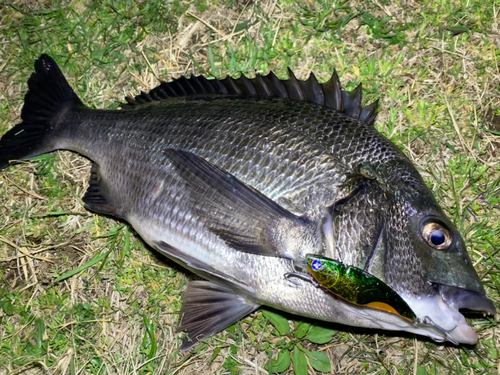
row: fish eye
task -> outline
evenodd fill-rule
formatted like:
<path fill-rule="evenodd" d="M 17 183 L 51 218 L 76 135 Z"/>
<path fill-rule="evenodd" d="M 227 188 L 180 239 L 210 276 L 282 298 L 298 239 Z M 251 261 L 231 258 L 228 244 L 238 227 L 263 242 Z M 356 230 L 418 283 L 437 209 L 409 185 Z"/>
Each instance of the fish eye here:
<path fill-rule="evenodd" d="M 437 222 L 433 221 L 428 221 L 422 225 L 421 229 L 422 237 L 426 241 L 428 245 L 438 250 L 443 250 L 447 249 L 450 245 L 452 241 L 452 237 L 450 231 L 443 225 Z"/>

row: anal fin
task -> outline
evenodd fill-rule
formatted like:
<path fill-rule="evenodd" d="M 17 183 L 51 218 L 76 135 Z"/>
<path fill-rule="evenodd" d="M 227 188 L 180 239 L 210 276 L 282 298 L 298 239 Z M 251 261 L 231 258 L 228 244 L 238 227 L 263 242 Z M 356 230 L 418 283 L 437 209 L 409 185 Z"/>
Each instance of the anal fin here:
<path fill-rule="evenodd" d="M 200 341 L 217 333 L 230 326 L 257 309 L 260 305 L 245 300 L 244 297 L 238 295 L 232 290 L 219 284 L 207 281 L 190 281 L 183 298 L 183 305 L 181 309 L 181 321 L 177 331 L 185 331 L 187 336 L 183 341 L 180 347 L 180 351 L 185 351 L 190 349 Z"/>
<path fill-rule="evenodd" d="M 117 210 L 114 206 L 110 204 L 103 194 L 102 191 L 99 173 L 99 168 L 96 163 L 92 163 L 90 179 L 88 188 L 85 194 L 82 198 L 82 200 L 85 204 L 85 208 L 93 212 L 101 214 L 108 215 L 120 218 L 120 216 L 117 212 Z"/>

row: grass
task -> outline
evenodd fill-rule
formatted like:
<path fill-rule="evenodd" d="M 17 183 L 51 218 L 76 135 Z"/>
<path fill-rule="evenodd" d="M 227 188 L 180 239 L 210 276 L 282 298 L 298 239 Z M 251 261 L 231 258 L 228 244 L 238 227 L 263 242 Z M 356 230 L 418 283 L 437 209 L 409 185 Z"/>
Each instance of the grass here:
<path fill-rule="evenodd" d="M 0 8 L 0 129 L 2 133 L 20 121 L 20 111 L 34 60 L 42 53 L 52 54 L 83 101 L 91 107 L 113 108 L 127 96 L 155 87 L 159 80 L 196 72 L 219 77 L 230 74 L 274 71 L 283 78 L 289 65 L 302 80 L 312 71 L 323 81 L 336 69 L 349 90 L 363 81 L 366 103 L 381 97 L 377 128 L 400 146 L 418 167 L 439 201 L 464 235 L 473 261 L 491 299 L 500 303 L 499 251 L 500 247 L 500 183 L 498 162 L 500 155 L 500 106 L 499 97 L 498 6 L 493 0 L 478 2 L 425 0 L 420 2 L 306 1 L 250 2 L 231 0 L 197 1 L 96 1 L 88 0 L 39 2 L 12 1 Z M 401 374 L 496 374 L 500 362 L 498 324 L 492 319 L 470 320 L 479 333 L 480 343 L 475 347 L 441 345 L 408 336 L 307 322 L 332 331 L 332 341 L 317 345 L 304 335 L 305 325 L 285 315 L 292 328 L 287 329 L 258 311 L 184 355 L 177 351 L 178 336 L 175 332 L 183 289 L 191 276 L 167 260 L 153 253 L 122 223 L 84 211 L 81 200 L 91 168 L 86 160 L 70 152 L 60 152 L 2 171 L 0 183 L 0 373 L 11 374 L 192 374 L 231 374 L 264 373 L 267 362 L 288 356 L 293 362 L 285 372 L 303 371 L 304 356 L 309 352 L 325 354 L 334 373 Z M 309 360 L 308 373 L 315 371 Z"/>

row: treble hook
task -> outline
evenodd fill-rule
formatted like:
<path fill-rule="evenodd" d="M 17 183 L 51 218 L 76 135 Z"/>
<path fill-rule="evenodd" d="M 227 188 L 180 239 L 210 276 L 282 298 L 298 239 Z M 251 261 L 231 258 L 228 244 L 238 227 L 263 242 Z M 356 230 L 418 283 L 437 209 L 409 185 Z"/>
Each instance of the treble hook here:
<path fill-rule="evenodd" d="M 298 272 L 288 272 L 284 274 L 285 279 L 293 283 L 293 282 L 289 279 L 293 277 L 304 280 L 311 283 L 312 285 L 316 287 L 320 287 L 321 285 L 310 275 L 304 273 Z"/>
<path fill-rule="evenodd" d="M 425 316 L 425 317 L 421 323 L 426 324 L 438 329 L 439 330 L 444 333 L 445 337 L 451 342 L 456 345 L 459 345 L 458 341 L 452 337 L 449 333 L 450 332 L 457 328 L 457 325 L 451 329 L 447 330 L 443 328 L 434 322 L 429 316 Z"/>

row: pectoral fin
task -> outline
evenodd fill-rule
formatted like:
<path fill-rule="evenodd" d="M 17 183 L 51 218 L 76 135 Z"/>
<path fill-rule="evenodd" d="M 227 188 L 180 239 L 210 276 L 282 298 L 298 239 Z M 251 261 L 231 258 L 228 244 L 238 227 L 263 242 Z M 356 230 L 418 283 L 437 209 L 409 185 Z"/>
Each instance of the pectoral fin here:
<path fill-rule="evenodd" d="M 177 331 L 186 331 L 187 337 L 183 340 L 180 350 L 182 351 L 189 350 L 200 341 L 215 334 L 228 327 L 255 310 L 259 307 L 259 305 L 248 301 L 243 297 L 236 294 L 233 290 L 218 284 L 207 281 L 190 281 L 183 298 L 183 305 L 181 309 L 181 321 Z"/>
<path fill-rule="evenodd" d="M 275 202 L 231 175 L 192 153 L 178 150 L 169 149 L 164 152 L 169 158 L 173 166 L 185 182 L 185 186 L 193 201 L 192 208 L 207 227 L 228 245 L 237 250 L 262 255 L 292 258 L 295 257 L 288 245 L 283 231 L 299 233 L 298 238 L 316 238 L 317 227 L 310 220 L 295 215 L 283 208 Z"/>

